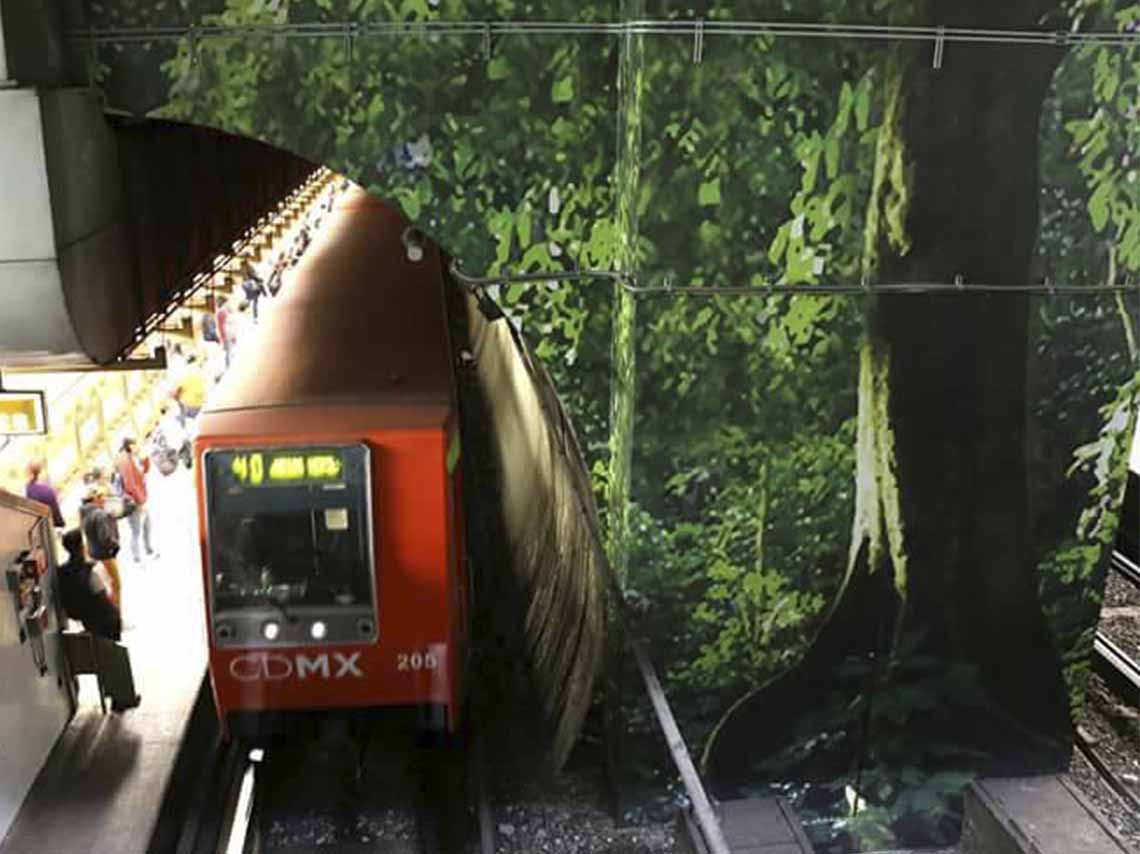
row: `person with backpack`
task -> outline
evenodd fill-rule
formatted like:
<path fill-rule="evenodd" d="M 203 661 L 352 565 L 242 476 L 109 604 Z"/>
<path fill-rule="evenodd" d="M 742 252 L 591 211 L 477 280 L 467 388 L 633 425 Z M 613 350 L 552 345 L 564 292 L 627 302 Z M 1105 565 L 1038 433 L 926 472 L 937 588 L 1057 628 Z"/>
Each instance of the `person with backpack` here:
<path fill-rule="evenodd" d="M 110 581 L 110 599 L 117 608 L 121 607 L 121 576 L 117 562 L 117 555 L 120 549 L 118 525 L 115 516 L 110 513 L 106 506 L 107 490 L 97 481 L 92 481 L 80 507 L 81 528 L 88 544 L 88 552 L 93 559 L 101 563 Z"/>
<path fill-rule="evenodd" d="M 72 529 L 63 534 L 62 543 L 69 557 L 59 570 L 59 586 L 63 607 L 69 618 L 81 622 L 95 645 L 101 678 L 100 683 L 105 693 L 112 697 L 112 711 L 123 712 L 136 707 L 141 703 L 141 696 L 136 692 L 128 650 L 119 643 L 122 632 L 122 621 L 119 607 L 113 600 L 93 562 L 88 560 L 80 529 Z"/>
<path fill-rule="evenodd" d="M 102 576 L 97 570 L 94 562 L 88 560 L 82 533 L 79 529 L 71 529 L 63 534 L 62 543 L 69 556 L 68 561 L 60 566 L 60 590 L 63 607 L 69 618 L 81 622 L 87 632 L 116 641 L 120 639 L 122 628 L 121 614 Z"/>

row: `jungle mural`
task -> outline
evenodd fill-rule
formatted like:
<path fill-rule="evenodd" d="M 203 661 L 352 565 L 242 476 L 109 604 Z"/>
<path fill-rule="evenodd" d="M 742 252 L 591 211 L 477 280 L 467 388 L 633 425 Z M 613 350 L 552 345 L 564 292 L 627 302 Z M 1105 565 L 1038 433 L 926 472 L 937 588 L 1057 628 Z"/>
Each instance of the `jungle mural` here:
<path fill-rule="evenodd" d="M 1136 34 L 1140 4 L 1094 0 L 852 0 L 594 3 L 436 0 L 91 0 L 82 27 L 108 34 L 70 43 L 75 70 L 102 87 L 111 107 L 218 127 L 285 147 L 347 175 L 397 205 L 472 273 L 551 272 L 550 282 L 489 288 L 544 359 L 573 415 L 593 471 L 614 570 L 626 593 L 625 633 L 651 638 L 687 739 L 716 794 L 784 793 L 808 820 L 822 852 L 948 842 L 957 834 L 956 796 L 974 775 L 1052 770 L 1066 765 L 1090 667 L 1091 644 L 1140 393 L 1138 293 L 1097 287 L 1136 281 L 1140 266 L 1140 44 L 1077 39 L 1080 33 Z M 632 671 L 615 674 L 632 733 L 624 760 L 631 794 L 672 785 Z M 858 25 L 1056 32 L 1047 42 L 872 38 Z M 780 285 L 954 283 L 1004 286 L 987 293 L 779 293 Z M 608 281 L 558 282 L 560 270 L 619 270 L 650 291 L 637 295 Z M 731 21 L 772 21 L 783 27 L 732 29 Z"/>

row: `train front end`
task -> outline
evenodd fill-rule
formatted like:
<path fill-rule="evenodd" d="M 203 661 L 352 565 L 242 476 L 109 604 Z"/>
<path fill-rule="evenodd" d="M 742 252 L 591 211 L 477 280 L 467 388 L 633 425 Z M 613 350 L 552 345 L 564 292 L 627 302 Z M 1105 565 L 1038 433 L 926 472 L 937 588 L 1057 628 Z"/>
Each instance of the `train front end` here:
<path fill-rule="evenodd" d="M 328 437 L 300 443 L 204 443 L 199 452 L 205 536 L 203 540 L 211 677 L 219 714 L 228 729 L 246 737 L 275 732 L 299 714 L 343 709 L 415 708 L 423 728 L 453 731 L 458 727 L 458 705 L 464 629 L 463 590 L 455 548 L 456 505 L 447 461 L 448 429 L 387 431 L 360 441 L 337 441 Z"/>

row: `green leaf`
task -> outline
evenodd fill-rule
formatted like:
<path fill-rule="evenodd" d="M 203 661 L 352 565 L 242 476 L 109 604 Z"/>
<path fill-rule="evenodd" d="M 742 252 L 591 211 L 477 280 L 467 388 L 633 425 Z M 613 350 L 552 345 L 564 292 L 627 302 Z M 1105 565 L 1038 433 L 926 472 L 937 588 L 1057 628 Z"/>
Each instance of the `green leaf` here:
<path fill-rule="evenodd" d="M 422 206 L 420 200 L 415 192 L 406 190 L 400 192 L 398 196 L 402 208 L 408 219 L 414 222 L 420 215 Z"/>
<path fill-rule="evenodd" d="M 856 127 L 861 132 L 867 129 L 870 115 L 871 99 L 871 91 L 867 81 L 863 81 L 859 87 L 856 96 L 855 105 Z"/>
<path fill-rule="evenodd" d="M 570 76 L 566 76 L 554 82 L 551 92 L 551 98 L 554 103 L 566 103 L 572 101 L 574 94 L 574 89 L 573 78 Z"/>
<path fill-rule="evenodd" d="M 770 247 L 768 255 L 770 261 L 774 264 L 778 264 L 781 260 L 787 248 L 791 227 L 791 223 L 785 223 L 779 227 Z"/>
<path fill-rule="evenodd" d="M 699 186 L 698 201 L 701 206 L 715 206 L 720 204 L 721 200 L 720 182 L 719 177 L 703 183 Z"/>
<path fill-rule="evenodd" d="M 520 248 L 525 248 L 530 246 L 532 233 L 530 212 L 524 209 L 519 211 L 516 216 L 516 227 L 518 235 Z"/>
<path fill-rule="evenodd" d="M 1105 182 L 1099 185 L 1093 193 L 1088 202 L 1088 208 L 1094 229 L 1099 232 L 1107 225 L 1109 211 L 1109 205 L 1112 189 L 1111 183 Z"/>
<path fill-rule="evenodd" d="M 840 160 L 840 146 L 838 137 L 834 136 L 828 136 L 826 143 L 825 153 L 826 163 L 826 170 L 829 178 L 834 179 L 838 173 Z"/>
<path fill-rule="evenodd" d="M 494 81 L 505 79 L 510 73 L 510 66 L 507 60 L 504 56 L 499 55 L 494 57 L 487 65 L 486 72 L 488 79 Z"/>
<path fill-rule="evenodd" d="M 804 170 L 801 184 L 803 193 L 808 194 L 813 192 L 816 184 L 823 146 L 823 138 L 815 131 L 812 136 L 804 142 L 799 152 Z"/>
<path fill-rule="evenodd" d="M 538 243 L 526 250 L 523 256 L 521 263 L 522 268 L 529 271 L 535 269 L 550 269 L 551 265 L 551 259 L 547 245 L 544 243 Z"/>
<path fill-rule="evenodd" d="M 618 230 L 615 223 L 609 219 L 604 219 L 596 221 L 584 248 L 587 256 L 587 260 L 590 264 L 602 267 L 609 268 L 615 259 L 618 243 Z"/>

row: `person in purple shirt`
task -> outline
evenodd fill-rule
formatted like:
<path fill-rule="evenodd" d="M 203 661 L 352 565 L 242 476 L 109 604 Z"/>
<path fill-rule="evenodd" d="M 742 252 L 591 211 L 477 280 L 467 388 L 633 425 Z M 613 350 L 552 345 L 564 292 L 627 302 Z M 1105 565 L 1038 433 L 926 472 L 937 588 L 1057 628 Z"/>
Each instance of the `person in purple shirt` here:
<path fill-rule="evenodd" d="M 28 465 L 28 473 L 29 479 L 25 489 L 25 496 L 29 499 L 45 504 L 50 509 L 54 526 L 63 528 L 64 522 L 59 505 L 57 491 L 49 484 L 43 480 L 43 465 L 38 462 L 33 462 Z"/>

